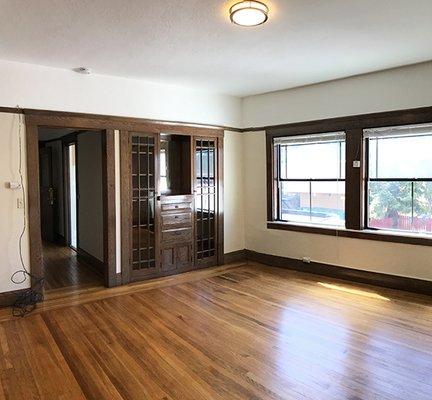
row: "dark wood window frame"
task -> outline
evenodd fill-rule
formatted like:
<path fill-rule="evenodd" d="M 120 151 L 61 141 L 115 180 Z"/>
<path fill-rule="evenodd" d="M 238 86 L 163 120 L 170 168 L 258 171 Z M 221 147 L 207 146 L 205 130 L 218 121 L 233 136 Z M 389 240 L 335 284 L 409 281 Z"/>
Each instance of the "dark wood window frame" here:
<path fill-rule="evenodd" d="M 363 136 L 363 129 L 391 126 L 416 124 L 432 122 L 432 107 L 412 109 L 351 116 L 282 125 L 266 128 L 267 182 L 267 228 L 345 237 L 401 243 L 432 246 L 432 239 L 419 234 L 415 234 L 384 231 L 376 231 L 365 228 L 365 178 L 366 174 L 365 143 Z M 287 136 L 318 134 L 345 130 L 346 136 L 345 205 L 345 212 L 346 224 L 345 228 L 321 227 L 317 225 L 312 225 L 277 221 L 275 212 L 276 208 L 277 196 L 275 188 L 275 176 L 276 160 L 273 143 L 275 138 Z M 362 163 L 360 168 L 353 167 L 353 161 L 358 160 Z"/>

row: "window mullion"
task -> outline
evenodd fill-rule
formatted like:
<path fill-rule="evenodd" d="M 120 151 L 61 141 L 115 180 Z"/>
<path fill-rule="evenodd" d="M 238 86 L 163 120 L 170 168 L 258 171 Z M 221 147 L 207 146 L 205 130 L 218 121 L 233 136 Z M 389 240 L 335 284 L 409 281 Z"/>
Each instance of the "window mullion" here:
<path fill-rule="evenodd" d="M 363 226 L 363 201 L 364 196 L 363 179 L 364 174 L 363 149 L 363 131 L 359 128 L 346 131 L 346 144 L 345 148 L 346 154 L 345 158 L 346 162 L 345 169 L 345 225 L 347 229 L 360 230 Z M 361 164 L 360 168 L 354 167 L 353 162 L 360 160 Z"/>

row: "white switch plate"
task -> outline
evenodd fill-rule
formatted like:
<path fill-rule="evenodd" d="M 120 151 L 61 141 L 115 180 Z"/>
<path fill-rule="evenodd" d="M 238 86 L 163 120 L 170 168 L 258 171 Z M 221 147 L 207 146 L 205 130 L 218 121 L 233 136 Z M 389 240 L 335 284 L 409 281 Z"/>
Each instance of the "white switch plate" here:
<path fill-rule="evenodd" d="M 11 181 L 12 182 L 8 182 L 7 185 L 8 188 L 13 190 L 18 189 L 22 188 L 21 187 L 21 184 L 19 182 L 15 182 Z"/>
<path fill-rule="evenodd" d="M 24 207 L 24 203 L 22 198 L 18 198 L 17 201 L 17 208 L 19 209 L 23 209 Z"/>
<path fill-rule="evenodd" d="M 353 161 L 353 167 L 356 168 L 360 168 L 361 164 L 362 163 L 358 160 L 354 160 L 356 161 Z"/>

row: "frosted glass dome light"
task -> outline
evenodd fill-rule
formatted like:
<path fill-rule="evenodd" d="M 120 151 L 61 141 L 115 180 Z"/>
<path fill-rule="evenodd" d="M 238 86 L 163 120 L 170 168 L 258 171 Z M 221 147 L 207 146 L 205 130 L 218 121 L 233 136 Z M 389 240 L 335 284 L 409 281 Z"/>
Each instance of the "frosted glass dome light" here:
<path fill-rule="evenodd" d="M 260 25 L 266 22 L 268 18 L 268 13 L 269 9 L 264 3 L 257 1 L 249 1 L 245 0 L 237 3 L 233 5 L 230 9 L 230 18 L 232 22 L 238 25 L 247 27 Z"/>

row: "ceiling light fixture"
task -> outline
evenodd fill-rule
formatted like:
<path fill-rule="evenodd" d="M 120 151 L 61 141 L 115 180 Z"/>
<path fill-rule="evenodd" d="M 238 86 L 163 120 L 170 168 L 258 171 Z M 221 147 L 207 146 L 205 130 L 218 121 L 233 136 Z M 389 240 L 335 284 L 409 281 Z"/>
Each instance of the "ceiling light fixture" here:
<path fill-rule="evenodd" d="M 242 26 L 247 26 L 247 27 L 260 25 L 266 22 L 268 18 L 268 13 L 269 9 L 264 3 L 257 1 L 249 1 L 245 0 L 237 3 L 233 5 L 230 9 L 230 18 L 233 23 Z"/>

